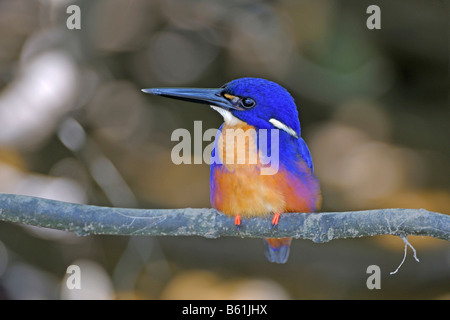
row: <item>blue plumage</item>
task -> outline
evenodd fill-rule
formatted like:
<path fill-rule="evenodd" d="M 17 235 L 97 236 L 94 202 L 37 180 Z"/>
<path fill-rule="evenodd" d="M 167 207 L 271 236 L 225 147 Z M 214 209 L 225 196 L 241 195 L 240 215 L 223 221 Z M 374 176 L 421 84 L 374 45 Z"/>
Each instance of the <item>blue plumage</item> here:
<path fill-rule="evenodd" d="M 301 128 L 297 108 L 293 98 L 288 91 L 277 83 L 265 79 L 248 77 L 234 80 L 224 85 L 224 92 L 235 96 L 246 97 L 250 97 L 255 100 L 256 106 L 249 110 L 237 110 L 233 109 L 229 110 L 235 117 L 258 129 L 268 129 L 267 144 L 267 150 L 270 157 L 271 143 L 270 129 L 279 129 L 269 122 L 270 119 L 275 119 L 284 124 L 295 131 L 298 137 L 294 137 L 283 130 L 279 130 L 279 145 L 283 152 L 280 152 L 280 162 L 285 164 L 291 171 L 296 171 L 297 167 L 295 163 L 301 156 L 313 173 L 313 164 L 310 152 L 305 142 L 301 137 Z"/>

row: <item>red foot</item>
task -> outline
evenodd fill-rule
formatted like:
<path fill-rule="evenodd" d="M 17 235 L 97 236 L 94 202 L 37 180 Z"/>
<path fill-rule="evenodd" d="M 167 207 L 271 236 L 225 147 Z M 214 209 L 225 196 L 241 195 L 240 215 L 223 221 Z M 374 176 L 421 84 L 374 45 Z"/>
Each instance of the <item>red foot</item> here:
<path fill-rule="evenodd" d="M 236 215 L 235 218 L 235 225 L 238 233 L 239 233 L 239 229 L 241 224 L 241 219 L 240 215 Z"/>
<path fill-rule="evenodd" d="M 273 228 L 278 225 L 281 213 L 275 213 L 272 220 L 272 228 Z"/>

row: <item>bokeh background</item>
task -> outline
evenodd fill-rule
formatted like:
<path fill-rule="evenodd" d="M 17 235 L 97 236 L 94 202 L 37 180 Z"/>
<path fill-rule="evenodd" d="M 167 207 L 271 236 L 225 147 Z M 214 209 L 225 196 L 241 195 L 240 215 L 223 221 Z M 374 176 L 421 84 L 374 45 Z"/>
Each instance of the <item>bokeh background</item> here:
<path fill-rule="evenodd" d="M 0 192 L 30 195 L 85 204 L 142 208 L 209 207 L 209 169 L 207 165 L 175 165 L 171 162 L 172 132 L 179 128 L 193 129 L 194 120 L 203 120 L 203 129 L 218 128 L 223 119 L 208 107 L 143 95 L 141 88 L 163 86 L 218 87 L 233 79 L 246 76 L 264 77 L 280 83 L 292 93 L 299 108 L 303 136 L 310 148 L 323 191 L 323 212 L 396 207 L 425 209 L 450 214 L 449 55 L 449 2 L 433 0 L 375 1 L 348 0 L 266 1 L 105 0 L 67 1 L 0 0 Z M 0 299 L 262 299 L 450 299 L 450 244 L 445 241 L 420 237 L 408 238 L 418 251 L 420 263 L 414 262 L 410 249 L 405 263 L 396 275 L 389 275 L 401 262 L 404 247 L 401 238 L 387 236 L 333 241 L 325 244 L 294 240 L 287 265 L 272 265 L 265 260 L 261 239 L 222 238 L 214 240 L 199 238 L 77 236 L 67 233 L 0 222 Z M 65 290 L 65 271 L 73 263 L 82 269 L 82 290 Z M 381 7 L 381 30 L 366 29 L 367 7 L 373 3 Z M 368 290 L 366 268 L 375 263 L 382 271 L 381 290 Z M 68 30 L 66 8 L 73 3 L 81 8 L 81 30 Z"/>

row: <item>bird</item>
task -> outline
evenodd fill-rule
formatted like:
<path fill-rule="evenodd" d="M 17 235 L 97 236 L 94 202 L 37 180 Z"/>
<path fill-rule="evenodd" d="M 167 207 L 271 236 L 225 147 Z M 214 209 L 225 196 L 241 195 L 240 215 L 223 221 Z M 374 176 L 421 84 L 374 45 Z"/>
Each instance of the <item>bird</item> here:
<path fill-rule="evenodd" d="M 219 129 L 214 142 L 210 172 L 210 200 L 212 207 L 234 218 L 235 227 L 239 233 L 244 218 L 272 216 L 272 230 L 278 226 L 281 214 L 289 212 L 316 212 L 320 209 L 322 198 L 319 182 L 315 175 L 311 154 L 306 143 L 301 136 L 301 129 L 297 107 L 291 94 L 279 84 L 262 78 L 246 77 L 233 80 L 218 88 L 156 88 L 142 89 L 144 93 L 180 100 L 209 105 L 223 117 L 224 122 Z M 270 262 L 282 264 L 287 262 L 292 238 L 283 238 L 271 237 L 263 239 L 265 255 Z M 268 170 L 268 159 L 272 156 L 278 162 L 273 164 L 274 170 Z M 245 142 L 236 143 L 235 139 Z"/>

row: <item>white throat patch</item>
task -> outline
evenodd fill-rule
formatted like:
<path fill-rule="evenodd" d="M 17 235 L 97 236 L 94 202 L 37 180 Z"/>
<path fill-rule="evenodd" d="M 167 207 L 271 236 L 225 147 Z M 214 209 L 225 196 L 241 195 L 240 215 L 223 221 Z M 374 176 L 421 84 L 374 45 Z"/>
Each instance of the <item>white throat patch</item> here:
<path fill-rule="evenodd" d="M 286 132 L 290 135 L 298 139 L 299 138 L 297 134 L 294 130 L 283 123 L 273 118 L 272 118 L 268 121 L 271 123 L 277 128 L 282 130 Z"/>
<path fill-rule="evenodd" d="M 224 120 L 225 123 L 230 126 L 233 126 L 237 124 L 242 121 L 234 116 L 233 115 L 230 111 L 224 109 L 216 106 L 211 105 L 211 108 L 218 112 L 223 116 Z"/>

